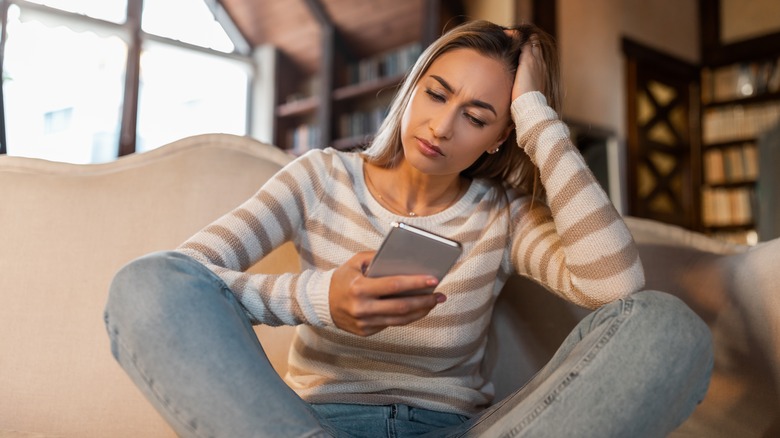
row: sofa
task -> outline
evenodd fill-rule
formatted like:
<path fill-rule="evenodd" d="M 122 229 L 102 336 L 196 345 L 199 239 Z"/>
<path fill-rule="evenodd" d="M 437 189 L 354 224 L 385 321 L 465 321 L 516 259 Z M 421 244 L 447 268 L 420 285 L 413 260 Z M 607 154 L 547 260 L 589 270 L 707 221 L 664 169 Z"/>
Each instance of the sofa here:
<path fill-rule="evenodd" d="M 253 194 L 262 183 L 293 158 L 282 150 L 246 137 L 223 134 L 210 134 L 185 138 L 146 153 L 127 156 L 106 164 L 76 165 L 0 155 L 0 437 L 171 437 L 175 434 L 147 402 L 112 358 L 102 318 L 109 282 L 120 267 L 136 257 L 157 250 L 170 249 Z M 639 246 L 649 288 L 663 289 L 686 300 L 712 327 L 716 344 L 716 369 L 708 395 L 692 416 L 672 435 L 680 437 L 760 437 L 775 430 L 778 411 L 776 384 L 778 358 L 765 344 L 767 337 L 777 340 L 777 326 L 757 328 L 750 324 L 751 311 L 738 302 L 746 283 L 733 280 L 741 275 L 780 285 L 780 273 L 765 269 L 754 275 L 748 263 L 780 262 L 780 247 L 774 242 L 761 246 L 761 257 L 748 257 L 755 249 L 723 243 L 693 232 L 647 220 L 628 217 L 627 222 Z M 585 311 L 558 299 L 530 281 L 512 277 L 499 298 L 485 370 L 494 377 L 499 397 L 516 389 L 547 361 L 559 343 Z M 283 375 L 292 327 L 272 328 L 260 326 L 255 329 L 276 370 Z M 281 272 L 300 269 L 294 249 L 288 244 L 250 269 L 259 272 Z"/>

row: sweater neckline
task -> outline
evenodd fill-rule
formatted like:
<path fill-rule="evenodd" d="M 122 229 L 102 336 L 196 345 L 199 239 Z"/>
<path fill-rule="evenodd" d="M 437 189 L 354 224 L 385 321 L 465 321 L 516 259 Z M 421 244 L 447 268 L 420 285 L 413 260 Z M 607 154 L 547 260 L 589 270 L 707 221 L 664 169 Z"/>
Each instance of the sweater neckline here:
<path fill-rule="evenodd" d="M 459 216 L 471 205 L 478 194 L 480 185 L 478 180 L 471 180 L 467 182 L 468 187 L 458 200 L 443 210 L 434 214 L 423 216 L 413 216 L 403 215 L 390 210 L 385 207 L 372 195 L 367 186 L 365 171 L 365 163 L 361 154 L 355 153 L 352 160 L 355 181 L 359 184 L 355 189 L 357 194 L 364 199 L 367 206 L 375 215 L 389 221 L 400 221 L 412 224 L 424 225 L 425 224 L 437 224 L 442 223 Z"/>

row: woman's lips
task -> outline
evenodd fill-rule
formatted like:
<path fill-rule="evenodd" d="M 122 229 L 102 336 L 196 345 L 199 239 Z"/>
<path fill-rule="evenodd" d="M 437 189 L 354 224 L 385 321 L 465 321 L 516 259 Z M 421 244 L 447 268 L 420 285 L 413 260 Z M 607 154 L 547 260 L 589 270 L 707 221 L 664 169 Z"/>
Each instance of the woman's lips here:
<path fill-rule="evenodd" d="M 441 157 L 445 156 L 441 149 L 425 140 L 420 138 L 417 138 L 418 143 L 421 151 L 423 155 L 430 157 Z"/>

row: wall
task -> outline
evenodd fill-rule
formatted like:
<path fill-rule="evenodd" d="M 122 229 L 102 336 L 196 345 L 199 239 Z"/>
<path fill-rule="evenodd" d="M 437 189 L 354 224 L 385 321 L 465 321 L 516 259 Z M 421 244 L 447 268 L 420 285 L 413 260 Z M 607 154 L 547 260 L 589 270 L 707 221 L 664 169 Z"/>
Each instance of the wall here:
<path fill-rule="evenodd" d="M 609 193 L 619 212 L 626 212 L 626 126 L 627 122 L 625 68 L 625 61 L 621 47 L 621 38 L 626 37 L 660 51 L 693 63 L 698 63 L 700 50 L 698 16 L 698 0 L 569 0 L 557 0 L 557 31 L 560 50 L 563 91 L 563 105 L 562 114 L 565 119 L 583 126 L 614 133 L 615 137 L 607 143 L 607 152 L 609 167 Z"/>
<path fill-rule="evenodd" d="M 776 0 L 721 0 L 721 42 L 726 44 L 780 31 L 780 3 Z"/>
<path fill-rule="evenodd" d="M 464 4 L 468 15 L 493 22 L 497 24 L 507 26 L 513 24 L 515 13 L 515 2 L 510 0 L 465 0 Z"/>
<path fill-rule="evenodd" d="M 633 0 L 557 0 L 558 37 L 561 54 L 562 79 L 564 87 L 564 101 L 563 114 L 567 119 L 594 125 L 615 132 L 622 141 L 625 137 L 626 109 L 624 59 L 621 49 L 621 37 L 626 37 L 689 62 L 697 63 L 699 59 L 698 0 L 655 0 L 651 1 Z"/>

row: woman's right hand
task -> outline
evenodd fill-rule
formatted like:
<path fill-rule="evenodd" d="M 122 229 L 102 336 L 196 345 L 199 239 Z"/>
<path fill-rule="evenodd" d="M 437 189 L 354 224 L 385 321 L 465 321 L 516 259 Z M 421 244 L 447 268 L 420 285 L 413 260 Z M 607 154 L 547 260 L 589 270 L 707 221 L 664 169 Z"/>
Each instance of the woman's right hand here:
<path fill-rule="evenodd" d="M 524 45 L 518 63 L 518 68 L 515 77 L 512 90 L 512 102 L 526 92 L 537 91 L 545 93 L 545 77 L 547 74 L 545 62 L 542 53 L 542 48 L 537 35 L 532 35 Z"/>
<path fill-rule="evenodd" d="M 402 326 L 420 319 L 428 314 L 436 305 L 445 301 L 447 297 L 441 293 L 425 294 L 410 296 L 393 296 L 403 292 L 434 286 L 439 282 L 435 277 L 424 275 L 405 275 L 371 278 L 364 276 L 364 271 L 375 255 L 375 252 L 360 252 L 334 271 L 330 284 L 329 301 L 331 315 L 335 325 L 341 329 L 360 336 L 370 336 L 390 326 Z"/>

